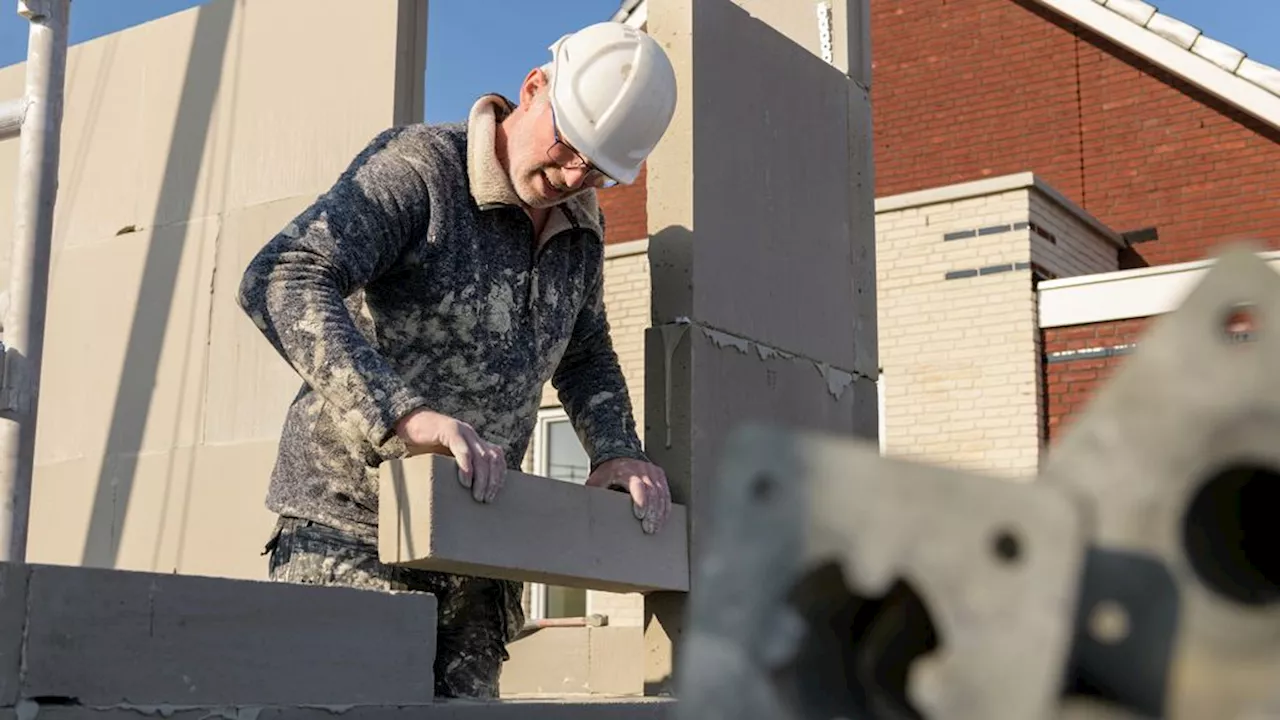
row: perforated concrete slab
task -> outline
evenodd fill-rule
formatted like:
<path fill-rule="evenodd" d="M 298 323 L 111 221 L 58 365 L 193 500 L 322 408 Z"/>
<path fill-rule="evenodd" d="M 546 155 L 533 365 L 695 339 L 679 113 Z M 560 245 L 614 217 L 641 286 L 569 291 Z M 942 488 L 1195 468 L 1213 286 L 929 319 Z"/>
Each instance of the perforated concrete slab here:
<path fill-rule="evenodd" d="M 424 455 L 384 464 L 381 470 L 379 551 L 383 562 L 418 568 L 616 592 L 687 591 L 689 579 L 685 508 L 674 504 L 663 528 L 656 534 L 646 535 L 633 513 L 629 494 L 510 471 L 495 503 L 477 503 L 457 479 L 457 462 L 446 456 Z"/>
<path fill-rule="evenodd" d="M 351 589 L 70 567 L 32 566 L 28 585 L 22 697 L 68 698 L 87 706 L 152 705 L 276 704 L 280 705 L 421 703 L 432 701 L 437 600 L 429 594 L 396 594 Z"/>

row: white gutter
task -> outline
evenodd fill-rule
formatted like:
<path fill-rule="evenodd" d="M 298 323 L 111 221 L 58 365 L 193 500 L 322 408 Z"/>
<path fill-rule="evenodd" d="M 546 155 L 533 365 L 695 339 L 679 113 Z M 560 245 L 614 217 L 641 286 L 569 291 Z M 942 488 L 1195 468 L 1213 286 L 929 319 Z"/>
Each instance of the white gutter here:
<path fill-rule="evenodd" d="M 1211 259 L 1199 261 L 1043 281 L 1038 284 L 1038 297 L 1040 328 L 1050 328 L 1097 323 L 1162 315 L 1176 309 L 1216 260 Z M 1280 273 L 1280 251 L 1257 253 Z"/>

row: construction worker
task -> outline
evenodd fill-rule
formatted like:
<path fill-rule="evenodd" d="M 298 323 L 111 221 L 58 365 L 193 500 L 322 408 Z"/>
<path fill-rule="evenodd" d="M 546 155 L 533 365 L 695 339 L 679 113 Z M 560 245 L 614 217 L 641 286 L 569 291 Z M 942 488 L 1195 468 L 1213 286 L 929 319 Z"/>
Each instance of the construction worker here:
<path fill-rule="evenodd" d="M 460 481 L 478 502 L 492 503 L 499 495 L 506 469 L 518 469 L 533 434 L 543 386 L 550 380 L 592 461 L 588 485 L 627 491 L 645 532 L 658 532 L 671 506 L 666 476 L 643 452 L 603 305 L 604 220 L 597 204 L 596 188 L 635 181 L 642 163 L 669 126 L 676 99 L 674 71 L 659 44 L 641 31 L 613 22 L 591 25 L 554 43 L 549 63 L 528 73 L 519 89 L 519 105 L 493 93 L 478 99 L 465 123 L 405 126 L 384 131 L 362 150 L 334 185 L 266 244 L 246 268 L 238 301 L 262 333 L 305 381 L 287 414 L 265 504 L 281 517 L 266 548 L 272 580 L 434 593 L 439 607 L 435 688 L 440 697 L 495 698 L 507 644 L 524 624 L 521 583 L 384 566 L 377 557 L 378 467 L 384 461 L 420 453 L 450 454 L 458 461 Z"/>

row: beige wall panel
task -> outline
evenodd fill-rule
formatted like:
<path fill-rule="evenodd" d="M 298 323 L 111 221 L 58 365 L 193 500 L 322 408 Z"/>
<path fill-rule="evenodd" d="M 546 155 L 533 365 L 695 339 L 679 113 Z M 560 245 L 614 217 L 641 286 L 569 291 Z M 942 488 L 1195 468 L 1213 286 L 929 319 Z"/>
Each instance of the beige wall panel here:
<path fill-rule="evenodd" d="M 242 0 L 233 22 L 222 73 L 224 78 L 218 104 L 217 127 L 205 165 L 208 170 L 212 199 L 222 198 L 222 207 L 241 207 L 302 194 L 314 196 L 317 190 L 327 189 L 364 145 L 391 123 L 396 79 L 397 2 L 362 3 L 358 7 L 344 0 L 257 0 L 246 4 Z M 281 42 L 284 29 L 306 32 L 293 42 Z M 310 21 L 304 29 L 298 27 L 298 20 L 305 15 Z"/>
<path fill-rule="evenodd" d="M 204 439 L 205 443 L 225 443 L 245 441 L 274 441 L 278 438 L 288 406 L 301 387 L 301 379 L 266 340 L 237 304 L 236 298 L 244 269 L 262 246 L 311 202 L 312 198 L 294 198 L 225 213 L 221 224 L 212 310 L 210 344 L 218 361 L 209 365 Z"/>
<path fill-rule="evenodd" d="M 140 159 L 147 153 L 141 121 L 146 101 L 146 77 L 141 70 L 150 54 L 149 49 L 131 41 L 128 34 L 117 34 L 76 46 L 68 52 L 65 108 L 61 143 L 59 180 L 52 266 L 56 272 L 61 252 L 69 247 L 90 244 L 109 239 L 128 226 L 150 224 L 151 218 L 140 219 L 143 167 Z M 0 236 L 11 238 L 12 222 L 0 224 Z M 12 183 L 17 179 L 8 173 L 0 177 L 0 186 Z M 5 242 L 4 258 L 8 259 L 9 243 Z"/>
<path fill-rule="evenodd" d="M 61 565 L 80 565 L 84 554 L 85 538 L 95 507 L 95 493 L 102 464 L 101 457 L 75 459 L 38 466 L 32 490 L 27 558 L 29 563 Z M 103 512 L 112 512 L 108 506 Z"/>
<path fill-rule="evenodd" d="M 177 555 L 180 573 L 251 579 L 266 579 L 266 558 L 261 555 L 276 518 L 262 505 L 270 473 L 275 461 L 276 445 L 274 441 L 205 446 L 198 448 L 195 471 L 184 476 L 190 478 L 189 511 L 182 522 L 183 543 Z"/>
<path fill-rule="evenodd" d="M 261 552 L 273 519 L 262 506 L 283 415 L 301 382 L 235 305 L 240 277 L 250 257 L 292 217 L 332 184 L 360 149 L 379 132 L 410 117 L 422 78 L 425 0 L 354 3 L 329 0 L 213 0 L 201 6 L 75 46 L 69 54 L 31 526 L 31 560 L 261 578 L 265 569 Z M 0 143 L 0 197 L 12 197 L 16 180 L 17 139 Z M 0 203 L 0 291 L 6 285 L 14 216 L 11 203 Z M 21 96 L 25 65 L 0 69 L 0 99 Z"/>
<path fill-rule="evenodd" d="M 114 531 L 109 535 L 86 536 L 84 529 L 68 527 L 64 535 L 71 551 L 80 550 L 78 564 L 104 565 L 94 559 L 112 557 L 103 551 L 102 543 L 114 543 L 117 568 L 168 573 L 176 571 L 183 542 L 183 525 L 191 511 L 191 473 L 195 465 L 197 449 L 190 447 L 128 458 L 128 465 L 134 468 L 127 501 L 97 506 L 92 512 L 109 515 L 109 523 L 90 524 L 90 528 L 107 527 Z M 46 509 L 41 515 L 45 522 L 58 522 Z M 112 466 L 118 466 L 120 459 L 112 458 Z"/>
<path fill-rule="evenodd" d="M 194 445 L 198 440 L 203 387 L 202 372 L 206 348 L 217 219 L 205 219 L 116 237 L 89 246 L 64 248 L 51 282 L 37 442 L 37 465 L 78 457 L 101 457 L 104 451 L 147 452 Z M 146 259 L 151 252 L 172 258 L 176 272 L 171 291 L 142 283 Z M 132 418 L 142 425 L 141 446 L 107 448 L 114 419 Z M 155 363 L 126 363 L 130 343 L 155 349 Z M 154 383 L 154 391 L 142 394 L 129 392 Z M 156 311 L 167 306 L 167 317 Z M 117 426 L 117 442 L 124 441 Z"/>

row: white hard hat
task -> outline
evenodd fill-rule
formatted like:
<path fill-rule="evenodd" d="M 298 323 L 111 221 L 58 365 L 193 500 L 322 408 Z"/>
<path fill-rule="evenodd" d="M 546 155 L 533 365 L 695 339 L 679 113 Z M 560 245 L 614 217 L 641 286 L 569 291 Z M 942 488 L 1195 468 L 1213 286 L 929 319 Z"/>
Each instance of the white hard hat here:
<path fill-rule="evenodd" d="M 563 37 L 550 47 L 553 56 L 550 99 L 560 133 L 587 160 L 617 182 L 627 184 L 634 181 L 642 164 L 666 131 L 674 112 L 677 94 L 674 69 L 660 45 L 646 33 L 618 22 L 601 22 Z"/>

